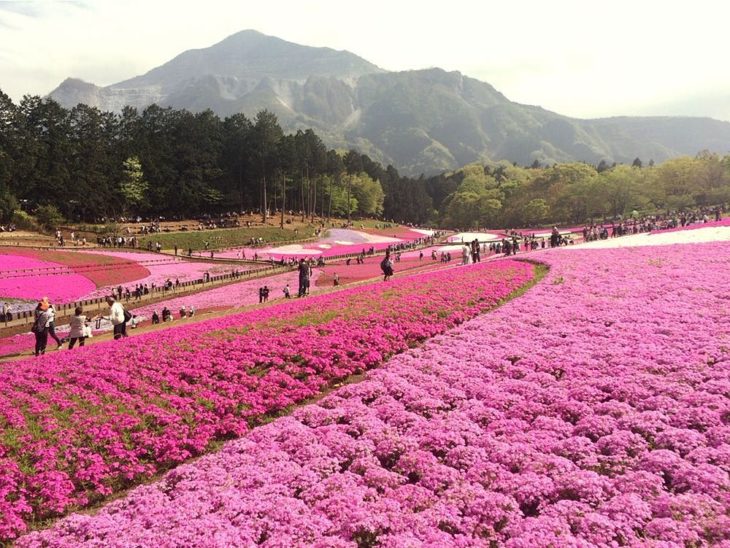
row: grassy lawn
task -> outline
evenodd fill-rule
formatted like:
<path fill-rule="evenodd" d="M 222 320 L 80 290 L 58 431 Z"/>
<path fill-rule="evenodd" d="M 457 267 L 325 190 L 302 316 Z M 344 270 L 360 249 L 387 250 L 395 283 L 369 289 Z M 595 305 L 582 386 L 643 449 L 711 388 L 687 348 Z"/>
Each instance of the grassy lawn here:
<path fill-rule="evenodd" d="M 289 228 L 281 229 L 277 227 L 255 227 L 243 228 L 216 229 L 197 231 L 164 233 L 156 233 L 143 236 L 139 236 L 140 248 L 146 248 L 148 240 L 154 246 L 156 242 L 160 243 L 163 249 L 172 249 L 176 244 L 180 250 L 186 250 L 190 248 L 197 250 L 205 249 L 205 241 L 209 242 L 209 249 L 218 249 L 248 245 L 251 238 L 263 238 L 265 243 L 280 242 L 298 240 L 313 237 L 314 229 L 299 229 L 298 234 Z"/>

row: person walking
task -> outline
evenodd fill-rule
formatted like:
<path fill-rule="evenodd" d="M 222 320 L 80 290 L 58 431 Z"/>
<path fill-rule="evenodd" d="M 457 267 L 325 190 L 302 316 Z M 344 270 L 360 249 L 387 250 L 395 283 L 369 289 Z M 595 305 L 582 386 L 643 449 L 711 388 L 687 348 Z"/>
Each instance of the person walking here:
<path fill-rule="evenodd" d="M 303 258 L 299 261 L 298 270 L 299 286 L 298 293 L 298 297 L 302 297 L 306 295 L 309 285 L 310 267 Z"/>
<path fill-rule="evenodd" d="M 57 345 L 57 349 L 61 349 L 63 342 L 57 335 L 55 331 L 55 310 L 52 304 L 49 301 L 47 296 L 42 299 L 48 304 L 47 310 L 48 320 L 47 325 L 48 331 L 48 335 L 56 341 Z"/>
<path fill-rule="evenodd" d="M 68 349 L 71 350 L 75 345 L 77 341 L 82 348 L 85 344 L 85 339 L 89 336 L 90 326 L 86 316 L 82 314 L 83 310 L 81 306 L 75 307 L 75 314 L 71 319 L 69 323 L 70 327 L 69 336 L 69 344 Z"/>
<path fill-rule="evenodd" d="M 381 269 L 384 275 L 384 281 L 388 281 L 392 277 L 394 272 L 392 262 L 390 256 L 390 250 L 386 250 L 385 256 L 380 264 Z"/>
<path fill-rule="evenodd" d="M 462 256 L 462 265 L 466 265 L 470 264 L 470 251 L 469 247 L 465 244 L 462 244 L 461 248 Z"/>

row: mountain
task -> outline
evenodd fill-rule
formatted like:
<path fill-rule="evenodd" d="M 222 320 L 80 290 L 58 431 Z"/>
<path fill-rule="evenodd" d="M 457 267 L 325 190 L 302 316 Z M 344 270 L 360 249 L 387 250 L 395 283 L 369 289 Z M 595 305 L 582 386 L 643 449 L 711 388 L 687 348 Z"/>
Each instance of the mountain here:
<path fill-rule="evenodd" d="M 355 148 L 384 164 L 392 164 L 405 174 L 415 175 L 453 169 L 469 162 L 506 159 L 523 165 L 571 161 L 629 163 L 635 158 L 659 161 L 678 155 L 691 154 L 706 149 L 723 153 L 730 151 L 730 123 L 704 118 L 676 117 L 622 117 L 588 120 L 574 119 L 538 107 L 513 103 L 488 83 L 437 68 L 398 72 L 387 72 L 350 52 L 303 46 L 248 30 L 233 35 L 208 48 L 186 51 L 168 62 L 140 76 L 102 88 L 70 77 L 49 95 L 68 109 L 81 102 L 103 110 L 119 112 L 126 104 L 141 110 L 153 103 L 196 111 L 210 109 L 224 117 L 241 111 L 250 117 L 266 107 L 277 115 L 284 130 L 313 128 L 331 148 Z"/>

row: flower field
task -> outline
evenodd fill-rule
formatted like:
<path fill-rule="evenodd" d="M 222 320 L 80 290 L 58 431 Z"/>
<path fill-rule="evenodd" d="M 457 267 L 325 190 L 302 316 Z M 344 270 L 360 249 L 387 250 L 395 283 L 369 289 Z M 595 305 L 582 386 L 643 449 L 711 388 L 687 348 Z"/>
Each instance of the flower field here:
<path fill-rule="evenodd" d="M 44 296 L 48 296 L 52 302 L 67 302 L 72 301 L 95 289 L 95 284 L 87 277 L 66 269 L 63 274 L 55 274 L 43 269 L 60 268 L 64 265 L 35 258 L 21 255 L 1 253 L 0 258 L 0 299 L 5 298 L 24 299 L 38 301 Z M 13 273 L 20 270 L 37 270 L 37 274 L 17 276 Z"/>
<path fill-rule="evenodd" d="M 565 249 L 585 250 L 590 249 L 607 249 L 617 247 L 631 247 L 654 246 L 673 245 L 677 243 L 692 244 L 701 244 L 705 242 L 724 241 L 730 241 L 730 226 L 711 223 L 707 223 L 703 225 L 690 225 L 684 228 L 634 234 L 606 240 L 600 240 L 583 243 L 578 246 L 572 246 Z"/>
<path fill-rule="evenodd" d="M 244 267 L 235 265 L 200 262 L 188 262 L 183 259 L 152 253 L 103 250 L 95 250 L 94 253 L 127 261 L 141 263 L 147 271 L 146 275 L 140 278 L 127 280 L 121 283 L 122 286 L 142 284 L 161 286 L 169 279 L 173 281 L 177 279 L 181 282 L 203 278 L 205 271 L 214 276 L 224 274 L 234 270 L 251 269 L 248 264 Z M 93 298 L 107 295 L 109 288 L 117 286 L 103 286 L 83 298 Z"/>
<path fill-rule="evenodd" d="M 209 449 L 214 441 L 237 436 L 350 375 L 378 366 L 387 359 L 492 307 L 533 278 L 535 268 L 527 263 L 506 261 L 397 279 L 374 286 L 363 286 L 239 314 L 142 335 L 119 342 L 114 341 L 0 365 L 0 539 L 10 539 L 35 522 L 93 502 Z"/>
<path fill-rule="evenodd" d="M 368 257 L 364 258 L 364 264 L 358 264 L 353 260 L 349 266 L 341 262 L 328 264 L 318 269 L 322 272 L 315 284 L 320 287 L 332 287 L 335 272 L 337 274 L 341 285 L 382 277 L 383 273 L 380 264 L 383 256 Z M 451 263 L 446 264 L 431 260 L 429 250 L 427 255 L 424 250 L 424 258 L 419 260 L 418 251 L 403 252 L 401 261 L 393 263 L 396 275 L 401 275 L 407 273 L 423 272 L 461 264 L 454 258 Z"/>
<path fill-rule="evenodd" d="M 357 254 L 372 247 L 377 251 L 381 251 L 394 244 L 409 242 L 430 236 L 432 231 L 418 231 L 400 227 L 389 230 L 385 229 L 377 231 L 371 230 L 367 232 L 348 229 L 331 229 L 327 231 L 328 235 L 315 241 L 302 244 L 290 244 L 281 246 L 261 248 L 235 248 L 216 253 L 215 257 L 226 258 L 237 258 L 242 250 L 247 258 L 252 258 L 255 254 L 261 259 L 272 260 L 288 259 L 294 257 L 298 258 L 321 257 L 327 258 L 347 254 Z M 201 257 L 206 255 L 200 252 Z M 389 235 L 381 234 L 383 231 Z"/>
<path fill-rule="evenodd" d="M 79 250 L 69 251 L 20 249 L 14 254 L 15 249 L 0 251 L 1 262 L 0 273 L 0 298 L 30 300 L 28 303 L 14 303 L 15 312 L 30 310 L 35 306 L 35 301 L 47 295 L 53 303 L 67 303 L 80 300 L 104 297 L 119 285 L 132 288 L 130 284 L 143 284 L 161 286 L 169 279 L 183 282 L 202 278 L 206 272 L 213 276 L 230 272 L 236 269 L 241 270 L 242 266 L 197 261 L 193 262 L 160 254 L 99 249 L 92 251 Z M 0 355 L 8 354 L 1 348 L 12 346 L 0 341 Z M 265 265 L 245 265 L 246 270 L 259 268 Z M 60 262 L 50 262 L 37 257 L 51 257 Z M 54 269 L 44 271 L 38 269 Z"/>
<path fill-rule="evenodd" d="M 152 312 L 156 310 L 159 314 L 164 306 L 168 307 L 177 319 L 180 307 L 194 307 L 197 313 L 214 310 L 227 310 L 252 305 L 258 303 L 258 288 L 266 284 L 272 289 L 270 301 L 283 296 L 283 287 L 288 283 L 293 294 L 296 295 L 298 284 L 298 273 L 293 271 L 282 274 L 234 283 L 182 296 L 173 296 L 161 302 L 136 306 L 134 299 L 124 303 L 137 317 L 138 321 L 143 322 L 151 319 Z M 32 352 L 36 338 L 31 332 L 0 338 L 0 358 Z M 94 334 L 112 331 L 111 321 L 105 320 L 100 323 L 100 330 Z M 103 296 L 109 293 L 109 288 L 88 293 L 84 298 Z M 66 324 L 61 324 L 55 329 L 59 336 L 66 336 L 70 327 Z M 321 273 L 321 269 L 315 268 L 311 283 L 316 284 Z M 316 285 L 312 286 L 312 293 L 316 292 Z M 172 274 L 163 279 L 171 278 Z M 185 266 L 191 263 L 181 263 Z M 156 276 L 160 276 L 158 270 Z M 172 264 L 167 267 L 172 268 Z"/>
<path fill-rule="evenodd" d="M 150 318 L 153 310 L 160 312 L 162 306 L 166 306 L 176 315 L 181 306 L 192 306 L 198 311 L 213 309 L 226 309 L 258 304 L 258 288 L 267 285 L 271 291 L 269 299 L 273 300 L 282 297 L 284 285 L 289 284 L 292 295 L 296 295 L 298 284 L 298 271 L 292 271 L 281 274 L 230 284 L 194 294 L 168 299 L 162 302 L 135 308 L 134 313 L 144 320 Z M 315 268 L 311 280 L 314 285 L 320 274 L 320 269 Z"/>
<path fill-rule="evenodd" d="M 323 399 L 227 444 L 219 452 L 173 470 L 157 483 L 141 487 L 92 516 L 73 515 L 46 531 L 20 538 L 18 546 L 136 545 L 399 546 L 685 546 L 726 545 L 730 540 L 730 291 L 727 242 L 623 249 L 551 250 L 538 255 L 552 267 L 547 277 L 527 294 L 391 360 L 360 383 L 342 387 Z M 441 277 L 483 268 L 484 264 L 434 274 Z M 463 285 L 452 279 L 448 291 L 460 291 Z"/>
<path fill-rule="evenodd" d="M 71 271 L 87 278 L 97 287 L 117 285 L 132 280 L 143 278 L 149 275 L 149 271 L 135 260 L 131 260 L 98 253 L 79 253 L 74 251 L 56 250 L 27 249 L 13 247 L 4 249 L 0 252 L 29 258 L 41 261 L 55 263 L 51 266 L 65 265 Z"/>

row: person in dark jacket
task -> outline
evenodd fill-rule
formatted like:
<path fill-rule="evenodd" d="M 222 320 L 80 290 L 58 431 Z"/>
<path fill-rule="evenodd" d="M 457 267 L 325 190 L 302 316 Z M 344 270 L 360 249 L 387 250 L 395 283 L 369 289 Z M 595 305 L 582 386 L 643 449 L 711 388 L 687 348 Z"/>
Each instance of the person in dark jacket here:
<path fill-rule="evenodd" d="M 48 328 L 47 326 L 49 319 L 48 311 L 49 303 L 44 300 L 39 303 L 35 311 L 35 320 L 31 330 L 35 336 L 35 346 L 34 355 L 37 356 L 44 354 L 46 349 L 48 336 Z"/>

